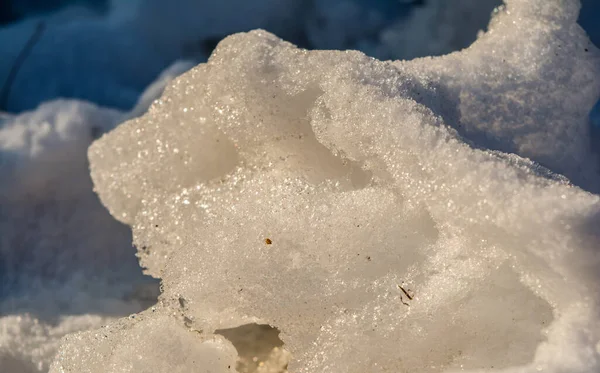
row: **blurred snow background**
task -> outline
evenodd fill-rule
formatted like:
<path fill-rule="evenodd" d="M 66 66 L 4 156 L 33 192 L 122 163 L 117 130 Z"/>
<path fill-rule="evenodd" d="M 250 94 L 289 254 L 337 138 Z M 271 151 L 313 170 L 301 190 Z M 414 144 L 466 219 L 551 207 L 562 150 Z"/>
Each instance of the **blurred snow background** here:
<path fill-rule="evenodd" d="M 60 337 L 69 332 L 95 327 L 112 319 L 147 308 L 156 297 L 158 286 L 156 281 L 142 274 L 136 259 L 129 228 L 113 219 L 95 196 L 89 175 L 86 151 L 91 142 L 129 117 L 140 115 L 160 93 L 168 80 L 207 58 L 217 43 L 228 34 L 258 28 L 264 28 L 304 48 L 317 49 L 358 49 L 379 59 L 405 59 L 449 53 L 469 46 L 486 26 L 495 7 L 501 4 L 501 0 L 294 0 L 220 1 L 198 0 L 15 0 L 0 2 L 0 372 L 46 372 Z M 596 45 L 600 45 L 600 1 L 584 0 L 580 22 Z M 600 104 L 590 120 L 600 129 Z"/>
<path fill-rule="evenodd" d="M 198 62 L 205 61 L 218 42 L 227 35 L 256 28 L 264 28 L 297 45 L 311 49 L 358 49 L 381 59 L 406 59 L 422 56 L 443 54 L 466 47 L 475 40 L 478 30 L 485 28 L 493 8 L 500 4 L 501 0 L 410 1 L 384 0 L 266 0 L 254 1 L 232 0 L 220 2 L 201 0 L 139 0 L 125 1 L 113 0 L 109 2 L 77 3 L 69 7 L 63 7 L 50 14 L 37 14 L 5 26 L 0 35 L 0 81 L 5 82 L 0 97 L 0 108 L 12 112 L 35 109 L 40 103 L 57 97 L 82 99 L 101 105 L 126 110 L 132 107 L 143 90 L 168 66 L 178 59 L 189 59 Z M 39 9 L 38 2 L 31 2 L 32 9 Z M 19 72 L 10 74 L 17 64 Z M 23 12 L 18 6 L 14 12 Z"/>

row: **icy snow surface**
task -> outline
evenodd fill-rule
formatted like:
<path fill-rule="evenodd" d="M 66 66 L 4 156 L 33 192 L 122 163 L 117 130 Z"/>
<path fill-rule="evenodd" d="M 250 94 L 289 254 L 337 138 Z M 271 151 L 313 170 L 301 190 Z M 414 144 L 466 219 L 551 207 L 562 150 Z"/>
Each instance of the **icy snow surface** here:
<path fill-rule="evenodd" d="M 276 372 L 288 363 L 290 372 L 437 372 L 441 371 L 564 372 L 600 372 L 599 196 L 587 192 L 599 190 L 597 166 L 590 150 L 587 115 L 598 95 L 600 56 L 576 23 L 579 3 L 573 0 L 510 0 L 494 17 L 489 30 L 470 49 L 443 57 L 401 62 L 381 62 L 357 52 L 305 51 L 262 31 L 234 35 L 222 41 L 209 60 L 176 79 L 146 115 L 123 124 L 93 144 L 89 152 L 92 176 L 101 200 L 116 218 L 132 227 L 140 261 L 151 275 L 162 278 L 162 294 L 156 307 L 99 329 L 67 336 L 50 372 L 231 372 L 235 367 L 235 348 L 244 355 L 237 333 L 251 324 L 277 327 L 284 347 L 264 338 L 264 360 L 238 366 L 241 371 Z"/>

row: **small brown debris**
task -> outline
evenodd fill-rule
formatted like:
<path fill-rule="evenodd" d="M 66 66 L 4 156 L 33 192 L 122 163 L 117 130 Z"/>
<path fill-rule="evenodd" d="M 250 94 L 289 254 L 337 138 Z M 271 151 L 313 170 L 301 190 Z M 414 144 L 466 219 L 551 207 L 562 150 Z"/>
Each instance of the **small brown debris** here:
<path fill-rule="evenodd" d="M 401 303 L 405 305 L 405 306 L 409 306 L 411 305 L 406 302 L 404 300 L 402 296 L 402 294 L 400 297 Z"/>
<path fill-rule="evenodd" d="M 414 299 L 413 298 L 409 293 L 408 291 L 404 289 L 401 285 L 398 285 L 398 286 L 401 290 L 408 298 L 410 300 Z M 410 292 L 410 289 L 409 290 Z"/>
<path fill-rule="evenodd" d="M 272 240 L 269 238 L 267 238 L 263 241 L 265 241 L 265 244 L 270 245 L 272 244 Z"/>

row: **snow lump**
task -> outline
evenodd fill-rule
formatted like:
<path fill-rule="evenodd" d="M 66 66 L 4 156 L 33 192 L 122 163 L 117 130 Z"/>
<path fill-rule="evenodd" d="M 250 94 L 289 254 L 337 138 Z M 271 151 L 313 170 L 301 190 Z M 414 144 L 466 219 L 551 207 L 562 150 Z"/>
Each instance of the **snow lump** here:
<path fill-rule="evenodd" d="M 577 24 L 578 0 L 511 0 L 497 10 L 488 30 L 470 48 L 444 57 L 384 63 L 356 52 L 305 51 L 262 31 L 234 35 L 221 42 L 209 60 L 174 81 L 143 117 L 130 120 L 95 142 L 89 150 L 92 178 L 101 199 L 114 217 L 131 226 L 140 261 L 148 273 L 162 279 L 162 293 L 156 307 L 96 330 L 67 336 L 50 372 L 228 372 L 237 370 L 264 372 L 444 372 L 451 371 L 554 372 L 590 372 L 600 370 L 600 235 L 600 203 L 597 165 L 589 143 L 587 115 L 598 95 L 599 55 Z M 239 333 L 248 326 L 272 330 L 254 342 L 262 357 L 245 365 L 248 345 L 240 343 Z"/>

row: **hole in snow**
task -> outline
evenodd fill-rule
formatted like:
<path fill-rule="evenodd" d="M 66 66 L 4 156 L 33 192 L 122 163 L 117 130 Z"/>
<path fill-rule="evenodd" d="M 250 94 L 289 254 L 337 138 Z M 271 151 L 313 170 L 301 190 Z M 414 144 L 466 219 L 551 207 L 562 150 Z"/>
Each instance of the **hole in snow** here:
<path fill-rule="evenodd" d="M 241 373 L 246 373 L 255 372 L 260 367 L 268 366 L 267 371 L 281 371 L 285 370 L 289 361 L 289 353 L 283 347 L 283 343 L 279 337 L 280 331 L 276 328 L 269 325 L 252 323 L 233 328 L 216 330 L 215 333 L 221 335 L 230 341 L 236 349 L 239 357 L 236 370 Z"/>

